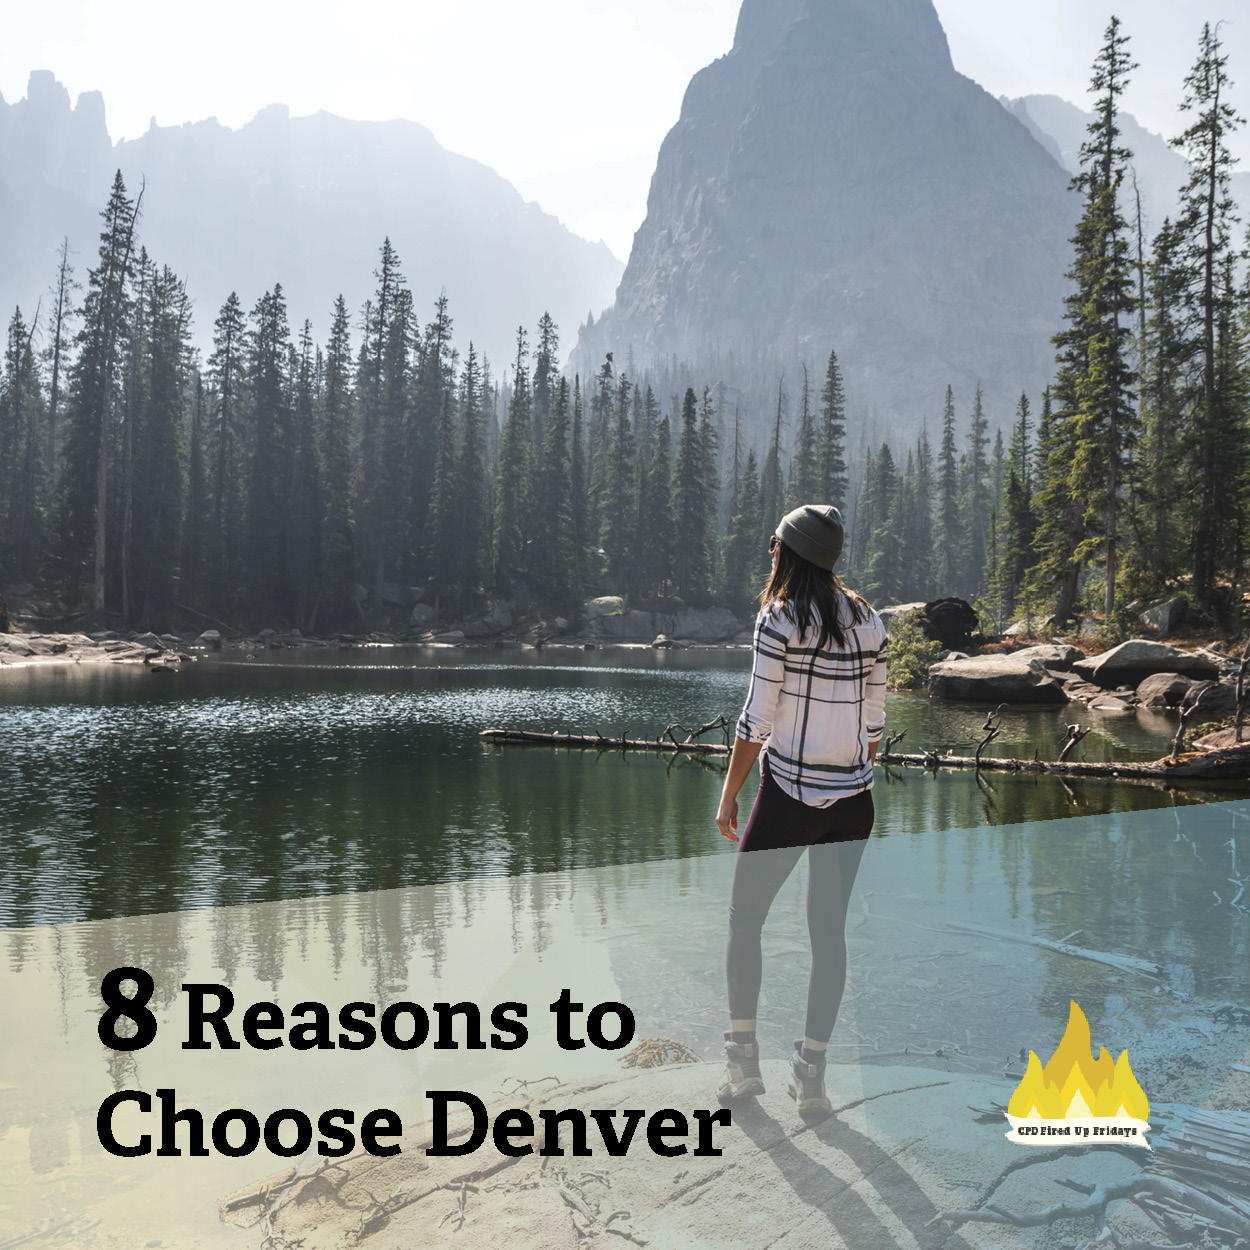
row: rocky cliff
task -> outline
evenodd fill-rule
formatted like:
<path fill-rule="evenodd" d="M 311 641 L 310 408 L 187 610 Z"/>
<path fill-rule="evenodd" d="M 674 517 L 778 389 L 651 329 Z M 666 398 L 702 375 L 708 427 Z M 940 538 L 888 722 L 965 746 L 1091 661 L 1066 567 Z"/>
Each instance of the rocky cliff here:
<path fill-rule="evenodd" d="M 9 106 L 0 98 L 0 309 L 7 316 L 17 302 L 29 316 L 55 274 L 57 246 L 68 235 L 80 279 L 95 260 L 99 218 L 117 167 L 133 193 L 146 178 L 140 238 L 153 257 L 186 277 L 197 307 L 197 337 L 205 342 L 219 307 L 233 288 L 248 307 L 277 281 L 286 290 L 292 323 L 310 317 L 318 334 L 325 335 L 334 298 L 342 292 L 354 313 L 372 292 L 379 246 L 388 233 L 395 246 L 423 321 L 442 288 L 447 291 L 458 340 L 472 338 L 502 365 L 510 357 L 517 323 L 533 324 L 548 309 L 570 342 L 579 319 L 609 303 L 622 267 L 606 247 L 578 238 L 490 169 L 442 148 L 427 129 L 411 122 L 354 122 L 326 114 L 292 119 L 283 106 L 272 106 L 236 131 L 209 120 L 178 127 L 152 126 L 141 138 L 112 145 L 105 123 L 104 101 L 98 93 L 84 93 L 72 109 L 66 89 L 47 72 L 32 73 L 26 98 Z"/>
<path fill-rule="evenodd" d="M 937 413 L 948 381 L 966 408 L 978 378 L 983 382 L 992 420 L 1006 418 L 1022 388 L 1036 396 L 1049 378 L 1070 252 L 1068 240 L 1078 212 L 1062 166 L 997 100 L 955 70 L 932 0 L 744 0 L 732 50 L 692 79 L 678 120 L 659 151 L 647 208 L 612 310 L 582 334 L 579 359 L 589 365 L 606 350 L 633 348 L 637 358 L 754 359 L 760 375 L 786 369 L 792 380 L 802 358 L 820 373 L 831 347 L 845 366 L 851 412 L 874 413 L 898 433 Z"/>

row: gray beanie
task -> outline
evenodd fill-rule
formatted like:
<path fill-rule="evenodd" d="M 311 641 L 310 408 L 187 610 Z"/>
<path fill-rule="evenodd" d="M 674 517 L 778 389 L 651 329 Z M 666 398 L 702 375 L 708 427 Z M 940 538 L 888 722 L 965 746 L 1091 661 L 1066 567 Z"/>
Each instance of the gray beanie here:
<path fill-rule="evenodd" d="M 779 540 L 804 559 L 821 568 L 832 571 L 843 549 L 844 529 L 839 509 L 829 505 L 804 505 L 783 516 L 775 532 Z"/>

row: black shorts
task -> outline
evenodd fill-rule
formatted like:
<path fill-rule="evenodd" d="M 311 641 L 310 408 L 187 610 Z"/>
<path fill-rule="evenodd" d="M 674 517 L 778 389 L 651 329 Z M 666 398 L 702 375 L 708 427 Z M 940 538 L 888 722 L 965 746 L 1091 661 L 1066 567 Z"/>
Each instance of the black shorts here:
<path fill-rule="evenodd" d="M 754 804 L 738 847 L 739 852 L 806 846 L 867 839 L 872 831 L 875 813 L 871 789 L 866 789 L 845 797 L 828 807 L 814 807 L 788 795 L 774 780 L 766 751 L 760 755 L 761 780 Z"/>

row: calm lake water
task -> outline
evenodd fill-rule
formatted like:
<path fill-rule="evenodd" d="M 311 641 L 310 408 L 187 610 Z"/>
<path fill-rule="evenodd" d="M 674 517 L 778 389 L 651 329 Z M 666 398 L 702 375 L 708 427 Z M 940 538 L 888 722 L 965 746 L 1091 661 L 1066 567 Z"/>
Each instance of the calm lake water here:
<path fill-rule="evenodd" d="M 565 652 L 557 658 L 518 648 L 515 652 L 371 650 L 361 652 L 263 653 L 253 659 L 203 660 L 168 678 L 121 666 L 27 669 L 0 674 L 0 716 L 6 748 L 0 757 L 0 926 L 23 926 L 733 852 L 712 824 L 723 768 L 719 761 L 483 744 L 478 734 L 489 726 L 652 735 L 671 722 L 692 726 L 741 709 L 751 659 L 747 650 Z M 879 769 L 877 832 L 893 835 L 1183 804 L 1228 793 L 1180 793 L 1142 784 Z M 1173 725 L 1162 717 L 1104 716 L 1077 709 L 1008 709 L 991 754 L 1056 757 L 1070 719 L 1096 725 L 1079 749 L 1083 759 L 1149 759 L 1162 754 Z M 888 731 L 909 730 L 902 748 L 973 749 L 987 708 L 900 694 L 887 697 Z"/>

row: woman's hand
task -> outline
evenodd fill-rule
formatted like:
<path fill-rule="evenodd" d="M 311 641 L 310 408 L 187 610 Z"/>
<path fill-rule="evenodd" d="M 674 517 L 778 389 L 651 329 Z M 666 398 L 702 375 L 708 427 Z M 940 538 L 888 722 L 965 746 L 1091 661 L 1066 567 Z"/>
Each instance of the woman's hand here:
<path fill-rule="evenodd" d="M 737 796 L 746 778 L 760 753 L 762 744 L 735 737 L 727 773 L 716 818 L 716 823 L 723 837 L 735 843 L 740 842 L 736 831 L 738 823 L 738 807 Z"/>

